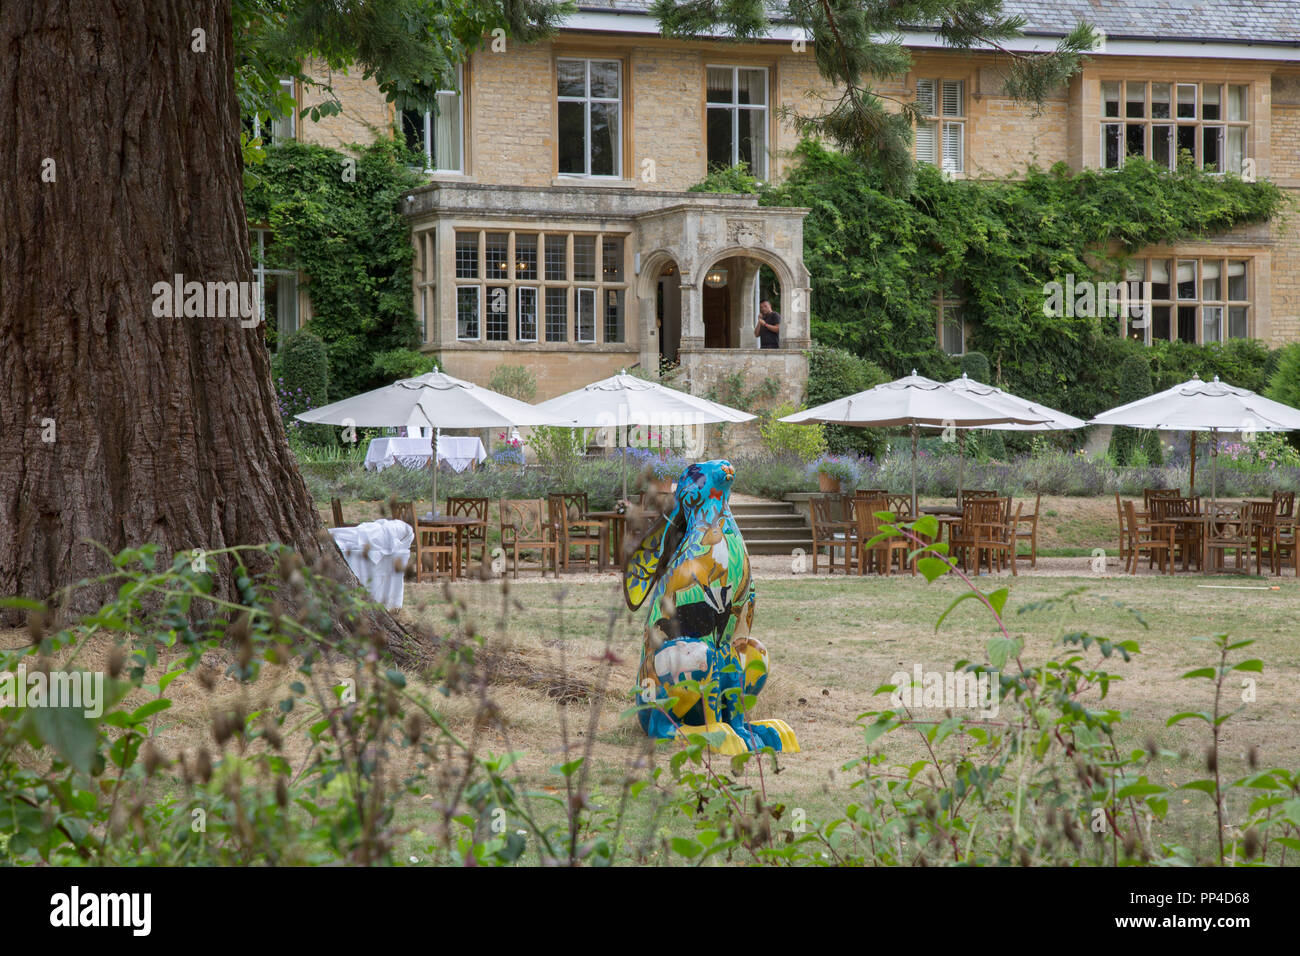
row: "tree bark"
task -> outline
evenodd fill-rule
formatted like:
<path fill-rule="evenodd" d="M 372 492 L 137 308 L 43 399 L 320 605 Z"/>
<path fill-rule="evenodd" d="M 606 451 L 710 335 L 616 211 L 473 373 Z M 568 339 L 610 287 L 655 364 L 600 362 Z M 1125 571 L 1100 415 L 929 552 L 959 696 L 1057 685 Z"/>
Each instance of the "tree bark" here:
<path fill-rule="evenodd" d="M 5 0 L 0 5 L 0 239 L 0 594 L 46 598 L 62 586 L 111 567 L 93 541 L 112 551 L 156 541 L 166 553 L 278 541 L 296 546 L 309 561 L 322 554 L 321 522 L 289 450 L 279 415 L 261 326 L 242 328 L 239 317 L 155 318 L 153 285 L 181 273 L 186 281 L 253 282 L 243 198 L 239 115 L 234 86 L 230 0 Z M 104 593 L 80 593 L 71 611 L 97 606 Z M 230 575 L 216 574 L 218 593 L 234 594 Z M 343 565 L 334 548 L 325 546 L 327 562 Z M 205 31 L 205 51 L 196 50 L 196 30 Z"/>

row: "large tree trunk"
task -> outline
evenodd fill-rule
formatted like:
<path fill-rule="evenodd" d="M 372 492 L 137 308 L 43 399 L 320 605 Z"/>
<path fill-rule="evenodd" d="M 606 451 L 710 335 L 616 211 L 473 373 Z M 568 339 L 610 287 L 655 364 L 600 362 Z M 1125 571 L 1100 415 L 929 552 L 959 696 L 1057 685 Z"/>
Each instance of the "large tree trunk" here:
<path fill-rule="evenodd" d="M 253 279 L 245 218 L 229 0 L 4 0 L 0 5 L 0 183 L 0 478 L 0 593 L 45 598 L 64 585 L 110 567 L 91 541 L 115 551 L 153 541 L 170 551 L 278 541 L 293 544 L 310 560 L 321 553 L 320 521 L 289 451 L 277 409 L 261 327 L 241 327 L 240 318 L 155 318 L 153 285 L 181 273 L 187 281 L 248 282 Z M 206 32 L 206 52 L 194 51 L 194 30 Z M 231 582 L 217 574 L 219 592 L 233 593 Z M 81 609 L 103 594 L 82 594 Z M 326 560 L 342 565 L 332 547 Z"/>

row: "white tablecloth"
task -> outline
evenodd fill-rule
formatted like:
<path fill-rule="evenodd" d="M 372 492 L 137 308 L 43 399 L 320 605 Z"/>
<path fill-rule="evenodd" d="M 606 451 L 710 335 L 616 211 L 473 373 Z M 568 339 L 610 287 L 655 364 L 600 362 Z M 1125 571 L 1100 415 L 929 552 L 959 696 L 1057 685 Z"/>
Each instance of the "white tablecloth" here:
<path fill-rule="evenodd" d="M 382 519 L 351 527 L 331 528 L 330 533 L 344 555 L 349 566 L 374 599 L 390 610 L 402 608 L 404 596 L 404 577 L 414 536 L 414 529 L 402 520 Z"/>
<path fill-rule="evenodd" d="M 433 441 L 428 437 L 381 437 L 372 439 L 368 448 L 364 463 L 365 469 L 379 471 L 396 464 L 411 468 L 427 468 Z M 473 462 L 483 463 L 487 456 L 481 438 L 467 436 L 439 436 L 439 463 L 447 463 L 457 472 L 463 471 Z"/>

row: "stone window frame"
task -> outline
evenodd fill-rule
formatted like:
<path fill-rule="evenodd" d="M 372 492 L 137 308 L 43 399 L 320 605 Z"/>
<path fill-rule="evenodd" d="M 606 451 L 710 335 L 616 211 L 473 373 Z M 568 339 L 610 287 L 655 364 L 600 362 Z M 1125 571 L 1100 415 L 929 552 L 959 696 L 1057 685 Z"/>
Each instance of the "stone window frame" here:
<path fill-rule="evenodd" d="M 1168 309 L 1169 335 L 1161 341 L 1189 341 L 1199 344 L 1254 338 L 1256 288 L 1255 281 L 1256 263 L 1253 257 L 1246 255 L 1170 254 L 1140 256 L 1130 261 L 1125 281 L 1152 282 L 1151 314 L 1146 317 L 1146 325 L 1135 330 L 1133 326 L 1134 318 L 1122 314 L 1119 319 L 1119 334 L 1150 345 L 1155 340 L 1156 310 Z M 1182 263 L 1194 263 L 1194 296 L 1179 298 L 1178 269 Z M 1206 298 L 1204 284 L 1205 262 L 1215 262 L 1219 268 L 1219 295 Z M 1172 273 L 1168 278 L 1168 295 L 1157 297 L 1152 263 L 1168 263 Z M 1244 264 L 1245 297 L 1232 297 L 1230 288 L 1231 266 L 1238 263 Z M 1217 338 L 1205 339 L 1206 308 L 1220 309 Z M 1192 339 L 1188 340 L 1178 334 L 1180 308 L 1191 309 Z M 1245 333 L 1239 335 L 1231 335 L 1234 310 L 1240 310 Z"/>
<path fill-rule="evenodd" d="M 521 345 L 627 345 L 627 303 L 632 291 L 626 260 L 631 241 L 631 232 L 481 227 L 454 227 L 455 244 L 465 247 L 459 240 L 472 234 L 477 237 L 476 275 L 458 275 L 454 278 L 458 341 Z M 495 288 L 506 288 L 506 339 L 488 339 L 486 309 Z M 461 336 L 459 299 L 461 288 L 477 289 L 478 336 Z M 533 290 L 536 296 L 535 335 L 530 339 L 519 338 L 519 292 L 522 288 Z M 574 237 L 590 237 L 595 241 L 592 279 L 575 279 Z M 506 275 L 488 277 L 487 235 L 506 235 Z M 547 301 L 563 289 L 565 304 L 565 338 L 551 338 L 552 327 L 548 322 Z M 579 339 L 577 311 L 581 294 L 590 291 L 592 306 L 590 339 Z M 617 292 L 623 340 L 609 340 L 608 293 Z M 536 257 L 530 270 L 520 268 L 523 263 L 516 254 L 517 236 L 536 237 Z M 558 240 L 564 251 L 564 279 L 552 279 L 547 270 L 547 253 Z M 606 240 L 619 240 L 617 265 L 605 262 L 612 245 Z"/>
<path fill-rule="evenodd" d="M 766 65 L 757 65 L 751 61 L 742 63 L 716 61 L 704 63 L 703 84 L 703 109 L 705 158 L 707 167 L 708 145 L 708 114 L 710 110 L 726 109 L 731 115 L 732 125 L 732 167 L 739 163 L 739 114 L 741 110 L 763 113 L 764 140 L 762 152 L 764 168 L 760 171 L 751 168 L 750 173 L 761 182 L 769 180 L 771 169 L 771 153 L 774 147 L 772 122 L 773 114 L 772 106 L 774 69 Z M 760 106 L 736 103 L 739 88 L 738 75 L 740 70 L 761 71 L 764 75 L 764 103 Z M 732 74 L 732 100 L 730 104 L 709 102 L 708 72 L 711 68 L 730 70 Z"/>
<path fill-rule="evenodd" d="M 965 78 L 935 76 L 917 78 L 915 88 L 916 101 L 920 104 L 922 100 L 922 84 L 932 84 L 931 108 L 916 127 L 918 133 L 923 125 L 934 129 L 934 166 L 947 174 L 964 174 L 966 165 L 966 127 L 969 121 L 969 112 L 966 108 L 969 84 Z M 948 112 L 946 92 L 951 85 L 956 85 L 958 89 L 957 100 L 958 112 Z M 957 136 L 957 161 L 950 164 L 951 151 L 948 146 L 948 131 L 955 128 Z M 914 155 L 920 162 L 931 162 L 919 156 L 919 137 L 914 137 Z"/>
<path fill-rule="evenodd" d="M 1174 77 L 1162 79 L 1132 79 L 1129 75 L 1106 75 L 1098 77 L 1098 169 L 1120 169 L 1128 155 L 1137 155 L 1132 148 L 1132 130 L 1140 130 L 1142 137 L 1142 157 L 1158 164 L 1154 134 L 1157 129 L 1169 129 L 1170 140 L 1166 165 L 1172 171 L 1177 165 L 1179 130 L 1183 128 L 1193 129 L 1193 154 L 1197 168 L 1204 169 L 1205 131 L 1218 129 L 1217 148 L 1224 168 L 1209 170 L 1213 176 L 1231 172 L 1240 175 L 1249 155 L 1252 126 L 1252 81 L 1229 77 L 1217 80 Z M 1231 131 L 1240 131 L 1240 166 L 1228 169 L 1228 153 Z M 1156 87 L 1168 87 L 1168 116 L 1156 118 L 1154 98 Z M 1242 119 L 1228 119 L 1227 113 L 1233 87 L 1242 89 Z M 1219 117 L 1205 118 L 1205 91 L 1212 88 L 1217 89 Z M 1192 89 L 1192 116 L 1180 116 L 1180 90 Z M 1130 115 L 1130 105 L 1139 101 L 1131 96 L 1131 86 L 1141 86 L 1142 115 Z M 1115 115 L 1107 115 L 1107 86 L 1118 85 Z M 1116 130 L 1117 155 L 1113 163 L 1107 155 L 1107 144 L 1112 128 Z"/>
<path fill-rule="evenodd" d="M 466 164 L 466 126 L 469 115 L 466 105 L 464 72 L 463 64 L 456 67 L 457 89 L 440 89 L 435 92 L 441 114 L 443 107 L 443 97 L 453 97 L 459 118 L 457 126 L 458 135 L 457 150 L 457 163 L 455 167 L 433 166 L 430 146 L 436 126 L 436 117 L 428 110 L 423 111 L 423 151 L 425 162 L 422 170 L 425 175 L 446 174 L 463 175 L 467 173 Z M 397 110 L 398 135 L 405 137 L 404 113 L 413 111 Z"/>
<path fill-rule="evenodd" d="M 265 284 L 268 276 L 291 280 L 291 291 L 282 297 L 277 295 L 278 302 L 286 301 L 292 305 L 292 325 L 288 328 L 277 307 L 277 350 L 285 337 L 300 329 L 303 323 L 299 299 L 300 278 L 298 270 L 292 269 L 267 267 L 265 263 L 266 243 L 273 233 L 269 228 L 249 226 L 250 252 L 258 295 L 258 315 L 265 319 L 267 312 L 265 305 Z"/>
<path fill-rule="evenodd" d="M 964 355 L 966 351 L 967 325 L 965 314 L 966 299 L 961 279 L 947 280 L 942 278 L 933 304 L 936 311 L 936 337 L 939 348 L 946 354 L 954 357 Z M 960 351 L 949 351 L 945 337 L 946 328 L 955 321 L 961 340 Z M 955 313 L 955 320 L 948 317 L 950 312 Z"/>
<path fill-rule="evenodd" d="M 427 229 L 414 233 L 413 238 L 415 245 L 415 265 L 413 271 L 413 282 L 418 314 L 421 324 L 421 342 L 428 342 L 433 324 L 431 320 L 437 313 L 436 304 L 437 229 Z"/>
<path fill-rule="evenodd" d="M 552 62 L 554 120 L 555 142 L 552 167 L 556 177 L 571 180 L 615 181 L 624 179 L 628 152 L 627 138 L 629 126 L 630 103 L 627 56 L 622 53 L 596 52 L 584 53 L 565 50 L 555 52 Z M 613 139 L 616 151 L 613 174 L 591 174 L 590 106 L 592 102 L 615 102 L 614 98 L 602 97 L 593 98 L 590 94 L 591 62 L 617 63 L 620 93 L 617 99 L 618 130 Z M 560 134 L 560 104 L 566 102 L 584 102 L 586 146 L 584 161 L 586 173 L 562 172 L 559 168 Z M 583 97 L 562 96 L 559 91 L 559 64 L 563 61 L 579 61 L 585 64 L 585 93 Z"/>

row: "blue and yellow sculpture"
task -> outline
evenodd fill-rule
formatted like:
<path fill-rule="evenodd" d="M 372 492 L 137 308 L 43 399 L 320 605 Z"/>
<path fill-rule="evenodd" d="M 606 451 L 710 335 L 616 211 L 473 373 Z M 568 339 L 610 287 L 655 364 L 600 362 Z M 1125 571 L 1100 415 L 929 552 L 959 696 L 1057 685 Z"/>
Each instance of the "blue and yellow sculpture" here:
<path fill-rule="evenodd" d="M 767 679 L 768 654 L 763 644 L 750 635 L 754 611 L 754 589 L 747 549 L 728 505 L 734 470 L 729 461 L 717 460 L 690 465 L 678 479 L 673 509 L 656 522 L 629 557 L 624 570 L 624 592 L 629 609 L 636 610 L 651 599 L 637 684 L 640 704 L 658 704 L 638 712 L 643 729 L 651 738 L 668 739 L 692 733 L 708 734 L 720 753 L 737 754 L 769 746 L 778 751 L 798 752 L 796 735 L 782 719 L 746 721 L 744 697 L 759 694 Z"/>

